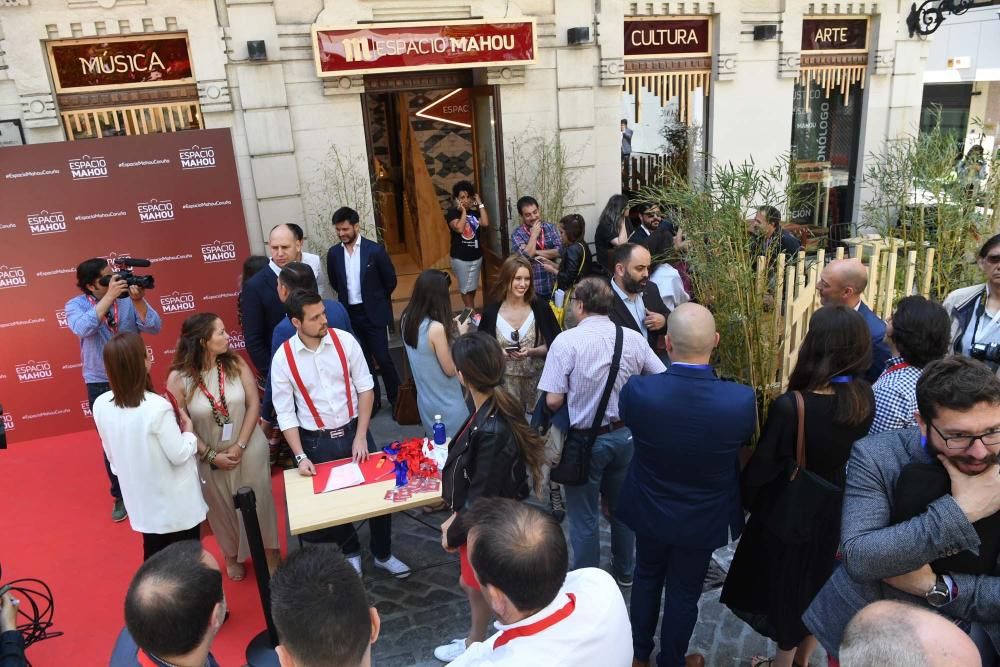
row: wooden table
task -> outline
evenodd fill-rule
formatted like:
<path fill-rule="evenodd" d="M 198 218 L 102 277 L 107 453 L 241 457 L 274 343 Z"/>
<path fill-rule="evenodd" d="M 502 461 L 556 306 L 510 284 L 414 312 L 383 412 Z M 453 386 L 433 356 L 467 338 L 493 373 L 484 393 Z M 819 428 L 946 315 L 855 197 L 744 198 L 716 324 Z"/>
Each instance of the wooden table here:
<path fill-rule="evenodd" d="M 285 490 L 290 533 L 296 535 L 320 529 L 349 523 L 413 508 L 436 504 L 442 498 L 440 490 L 412 495 L 410 499 L 402 502 L 392 502 L 384 498 L 386 492 L 395 487 L 394 475 L 386 480 L 319 494 L 313 492 L 313 477 L 300 475 L 297 468 L 284 471 Z"/>

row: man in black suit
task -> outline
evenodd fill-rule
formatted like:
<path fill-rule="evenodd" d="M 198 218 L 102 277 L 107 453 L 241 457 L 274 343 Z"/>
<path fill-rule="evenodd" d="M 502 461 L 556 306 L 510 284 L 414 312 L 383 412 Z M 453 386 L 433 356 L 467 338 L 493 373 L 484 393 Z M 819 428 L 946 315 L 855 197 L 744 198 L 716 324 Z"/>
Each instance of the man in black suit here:
<path fill-rule="evenodd" d="M 656 350 L 659 335 L 665 331 L 669 312 L 661 297 L 659 290 L 655 283 L 649 281 L 649 270 L 651 262 L 651 255 L 645 247 L 630 242 L 617 247 L 612 256 L 614 270 L 611 285 L 616 297 L 613 301 L 609 319 L 621 326 L 637 331 L 646 337 L 652 349 Z"/>
<path fill-rule="evenodd" d="M 327 254 L 327 274 L 340 302 L 347 308 L 354 333 L 361 345 L 370 368 L 374 368 L 371 359 L 377 362 L 389 402 L 395 404 L 399 383 L 399 379 L 390 355 L 388 345 L 387 328 L 392 320 L 391 295 L 397 284 L 397 277 L 389 255 L 381 245 L 360 236 L 360 218 L 356 211 L 348 207 L 342 207 L 333 213 L 332 224 L 341 243 L 331 247 Z M 376 410 L 380 404 L 377 377 L 375 381 Z"/>
<path fill-rule="evenodd" d="M 282 224 L 274 227 L 269 234 L 268 245 L 271 256 L 270 263 L 244 283 L 241 300 L 243 309 L 243 329 L 247 351 L 261 378 L 266 378 L 269 372 L 271 359 L 271 342 L 274 329 L 285 317 L 286 310 L 277 293 L 278 273 L 290 262 L 301 261 L 303 243 L 288 225 Z"/>

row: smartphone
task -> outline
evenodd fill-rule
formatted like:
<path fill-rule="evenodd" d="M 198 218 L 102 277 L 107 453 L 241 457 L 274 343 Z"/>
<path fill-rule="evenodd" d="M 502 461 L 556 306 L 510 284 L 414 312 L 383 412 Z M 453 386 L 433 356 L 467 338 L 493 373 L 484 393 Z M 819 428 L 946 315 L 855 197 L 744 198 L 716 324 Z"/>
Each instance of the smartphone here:
<path fill-rule="evenodd" d="M 542 258 L 541 257 L 536 255 L 531 259 L 536 262 L 542 264 L 544 263 Z"/>
<path fill-rule="evenodd" d="M 519 345 L 510 345 L 505 348 L 505 352 L 508 353 L 515 352 L 519 352 L 521 349 Z"/>
<path fill-rule="evenodd" d="M 472 308 L 466 308 L 458 315 L 458 322 L 463 325 L 472 313 Z"/>

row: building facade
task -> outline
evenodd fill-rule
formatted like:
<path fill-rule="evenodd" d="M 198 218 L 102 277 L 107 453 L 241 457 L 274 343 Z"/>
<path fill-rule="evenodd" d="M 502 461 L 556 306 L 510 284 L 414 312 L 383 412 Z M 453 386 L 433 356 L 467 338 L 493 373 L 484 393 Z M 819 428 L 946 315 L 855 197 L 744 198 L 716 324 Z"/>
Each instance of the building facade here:
<path fill-rule="evenodd" d="M 330 243 L 329 215 L 345 202 L 362 210 L 394 254 L 408 254 L 416 269 L 444 265 L 448 235 L 442 215 L 457 180 L 474 180 L 494 224 L 486 247 L 497 257 L 507 250 L 505 238 L 518 222 L 514 202 L 556 173 L 570 183 L 565 209 L 584 214 L 589 238 L 605 202 L 622 185 L 621 118 L 631 122 L 635 154 L 664 152 L 663 128 L 673 122 L 687 128 L 692 148 L 694 176 L 714 161 L 773 163 L 791 151 L 817 185 L 817 204 L 808 210 L 788 212 L 789 218 L 849 226 L 859 220 L 863 157 L 918 124 L 926 43 L 906 37 L 906 2 L 768 0 L 623 2 L 614 0 L 7 0 L 0 2 L 0 132 L 1 142 L 98 141 L 104 136 L 229 126 L 236 146 L 244 207 L 252 246 L 260 251 L 268 228 L 283 221 L 304 223 L 316 249 Z M 557 147 L 563 161 L 539 166 L 538 146 Z"/>

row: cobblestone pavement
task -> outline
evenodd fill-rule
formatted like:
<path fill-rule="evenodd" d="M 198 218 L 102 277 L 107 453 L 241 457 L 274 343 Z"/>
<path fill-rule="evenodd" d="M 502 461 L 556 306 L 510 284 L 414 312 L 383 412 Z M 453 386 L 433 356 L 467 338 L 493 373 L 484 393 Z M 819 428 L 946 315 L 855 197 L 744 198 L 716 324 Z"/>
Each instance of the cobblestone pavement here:
<path fill-rule="evenodd" d="M 393 515 L 393 553 L 415 570 L 406 580 L 396 580 L 383 571 L 374 569 L 368 545 L 367 527 L 361 528 L 361 542 L 364 548 L 364 576 L 366 587 L 382 619 L 381 634 L 373 650 L 373 664 L 379 667 L 400 667 L 404 666 L 437 667 L 443 664 L 433 657 L 434 647 L 465 635 L 468 630 L 468 604 L 458 584 L 459 567 L 457 554 L 449 554 L 440 549 L 440 533 L 437 527 L 447 518 L 447 512 L 424 513 L 418 510 Z M 709 667 L 746 667 L 753 655 L 774 655 L 774 644 L 754 632 L 719 603 L 720 588 L 734 549 L 733 544 L 716 552 L 699 605 L 700 611 L 698 623 L 693 634 L 689 651 L 703 653 Z M 381 444 L 401 435 L 421 435 L 420 427 L 399 427 L 391 419 L 386 409 L 373 419 L 372 431 L 376 441 Z M 610 556 L 610 535 L 607 523 L 602 520 L 602 562 L 607 563 Z M 812 666 L 826 665 L 825 655 L 820 647 L 812 659 Z M 629 600 L 629 590 L 623 590 L 624 599 Z M 290 537 L 290 547 L 295 548 L 295 539 Z"/>

